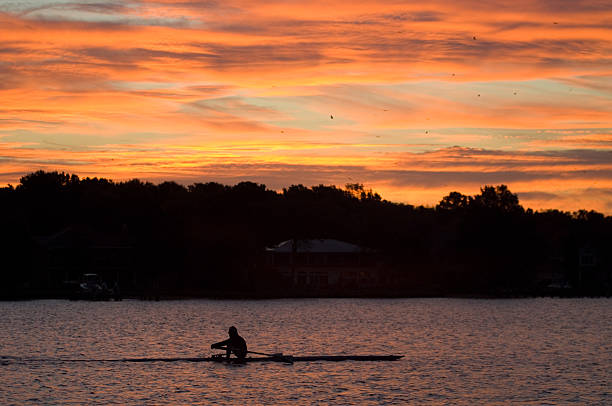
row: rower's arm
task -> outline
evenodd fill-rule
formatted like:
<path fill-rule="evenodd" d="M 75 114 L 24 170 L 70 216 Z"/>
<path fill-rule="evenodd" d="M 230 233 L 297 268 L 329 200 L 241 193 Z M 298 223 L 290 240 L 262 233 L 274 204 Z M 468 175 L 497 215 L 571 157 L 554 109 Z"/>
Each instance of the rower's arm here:
<path fill-rule="evenodd" d="M 216 343 L 212 344 L 211 347 L 212 349 L 224 347 L 229 345 L 230 340 L 229 339 Z"/>

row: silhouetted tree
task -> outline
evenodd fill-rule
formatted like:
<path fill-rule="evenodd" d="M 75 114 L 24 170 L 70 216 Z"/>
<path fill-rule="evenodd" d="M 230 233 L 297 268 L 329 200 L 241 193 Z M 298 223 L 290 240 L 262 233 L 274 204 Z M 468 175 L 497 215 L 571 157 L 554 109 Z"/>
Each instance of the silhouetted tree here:
<path fill-rule="evenodd" d="M 598 270 L 604 273 L 612 266 L 608 248 L 612 243 L 612 218 L 597 212 L 582 210 L 572 213 L 555 210 L 542 211 L 524 210 L 517 196 L 504 185 L 482 187 L 478 195 L 468 196 L 455 191 L 442 198 L 436 209 L 389 202 L 360 183 L 347 184 L 344 189 L 327 185 L 291 185 L 279 193 L 254 182 L 241 182 L 233 186 L 210 182 L 185 186 L 171 181 L 155 184 L 134 179 L 118 183 L 102 178 L 83 178 L 61 172 L 38 171 L 22 177 L 19 185 L 0 188 L 0 209 L 5 215 L 0 218 L 0 257 L 4 258 L 0 279 L 8 291 L 23 292 L 37 278 L 45 257 L 39 242 L 69 229 L 78 230 L 76 248 L 85 261 L 96 235 L 116 235 L 133 248 L 135 257 L 133 266 L 138 278 L 151 281 L 151 285 L 170 294 L 196 294 L 227 289 L 250 289 L 253 268 L 264 248 L 287 239 L 334 238 L 358 244 L 378 252 L 385 267 L 394 271 L 400 280 L 393 289 L 430 294 L 528 292 L 535 286 L 539 269 L 559 269 L 572 283 L 578 280 L 578 252 L 587 245 L 598 252 Z M 600 292 L 610 291 L 609 285 L 602 282 Z"/>
<path fill-rule="evenodd" d="M 519 200 L 517 195 L 510 192 L 506 185 L 500 185 L 498 186 L 484 186 L 481 190 L 481 194 L 475 196 L 470 202 L 470 206 L 483 209 L 499 210 L 503 212 L 512 213 L 522 212 L 524 211 L 523 207 L 519 204 Z"/>
<path fill-rule="evenodd" d="M 464 210 L 468 208 L 473 198 L 462 194 L 458 192 L 452 192 L 443 198 L 437 206 L 436 209 L 439 210 L 447 211 Z"/>

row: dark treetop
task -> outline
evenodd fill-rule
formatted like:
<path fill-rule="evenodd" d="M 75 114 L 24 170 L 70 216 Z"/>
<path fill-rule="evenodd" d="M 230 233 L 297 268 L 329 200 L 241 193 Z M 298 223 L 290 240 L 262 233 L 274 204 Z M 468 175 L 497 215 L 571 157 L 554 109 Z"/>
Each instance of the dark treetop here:
<path fill-rule="evenodd" d="M 123 183 L 101 178 L 84 178 L 63 173 L 37 171 L 21 178 L 20 185 L 0 188 L 2 262 L 0 290 L 1 298 L 54 297 L 65 295 L 84 273 L 97 273 L 108 285 L 119 284 L 123 295 L 149 297 L 216 296 L 426 296 L 457 295 L 502 296 L 546 294 L 581 295 L 610 295 L 611 287 L 612 218 L 593 211 L 564 212 L 557 210 L 538 211 L 524 210 L 516 196 L 504 185 L 483 187 L 478 195 L 468 196 L 453 191 L 435 207 L 419 207 L 387 201 L 359 184 L 348 184 L 344 189 L 333 186 L 312 186 L 294 185 L 277 192 L 250 181 L 230 186 L 212 182 L 184 186 L 171 181 L 156 185 L 135 179 Z M 334 239 L 362 247 L 358 258 L 336 255 L 334 259 L 289 253 L 285 268 L 266 257 L 266 249 L 288 240 L 299 242 L 311 239 Z M 355 269 L 345 265 L 353 262 L 361 268 L 354 279 L 341 279 Z M 334 285 L 332 273 L 345 282 Z"/>

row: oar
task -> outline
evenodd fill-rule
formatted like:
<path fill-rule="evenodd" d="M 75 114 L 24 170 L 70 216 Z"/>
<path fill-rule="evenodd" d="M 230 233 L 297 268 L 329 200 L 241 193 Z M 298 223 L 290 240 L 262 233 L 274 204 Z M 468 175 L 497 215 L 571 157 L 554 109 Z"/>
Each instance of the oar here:
<path fill-rule="evenodd" d="M 258 352 L 249 350 L 247 353 L 255 354 L 260 355 L 266 356 L 274 358 L 278 358 L 278 359 L 283 361 L 284 362 L 293 364 L 293 360 L 291 356 L 285 356 L 281 353 L 277 353 L 271 354 Z M 227 350 L 228 348 L 226 347 L 222 347 L 218 349 Z M 232 347 L 228 349 L 232 350 Z"/>
<path fill-rule="evenodd" d="M 277 353 L 271 354 L 263 353 L 252 351 L 246 351 L 249 353 L 277 358 L 281 359 L 285 362 L 293 364 L 293 360 L 291 356 L 285 356 L 281 353 Z"/>

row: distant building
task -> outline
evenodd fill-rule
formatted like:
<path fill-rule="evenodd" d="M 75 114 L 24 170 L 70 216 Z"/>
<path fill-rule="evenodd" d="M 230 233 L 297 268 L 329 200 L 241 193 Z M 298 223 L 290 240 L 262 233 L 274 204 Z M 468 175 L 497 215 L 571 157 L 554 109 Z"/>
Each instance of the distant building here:
<path fill-rule="evenodd" d="M 584 268 L 591 268 L 597 266 L 598 260 L 596 251 L 591 245 L 587 244 L 579 248 L 579 267 Z"/>
<path fill-rule="evenodd" d="M 382 282 L 380 266 L 377 262 L 375 253 L 371 251 L 350 243 L 333 239 L 310 239 L 306 240 L 288 240 L 266 249 L 266 264 L 268 269 L 272 269 L 282 280 L 284 284 L 300 291 L 316 291 L 320 292 L 365 289 L 379 286 Z"/>
<path fill-rule="evenodd" d="M 105 233 L 97 232 L 86 226 L 70 226 L 54 234 L 35 238 L 39 252 L 39 270 L 42 274 L 41 287 L 53 289 L 61 288 L 63 284 L 80 280 L 85 273 L 95 273 L 108 283 L 118 282 L 124 286 L 132 286 L 134 279 L 133 262 L 134 252 L 133 247 L 126 240 L 126 230 L 119 233 Z"/>
<path fill-rule="evenodd" d="M 567 262 L 566 257 L 559 246 L 550 247 L 548 255 L 544 255 L 542 261 L 530 263 L 533 268 L 533 278 L 534 286 L 541 291 L 553 293 L 560 291 L 571 289 L 572 285 L 568 279 Z"/>
<path fill-rule="evenodd" d="M 612 265 L 610 261 L 609 249 L 605 249 L 605 243 L 602 245 L 595 245 L 587 242 L 578 249 L 578 282 L 580 287 L 585 288 L 591 291 L 598 291 L 609 295 L 612 291 Z"/>

